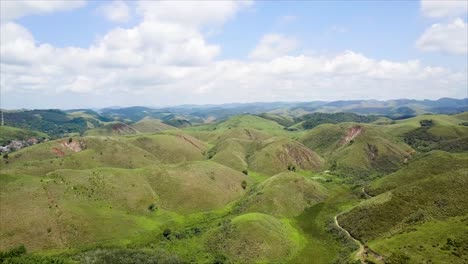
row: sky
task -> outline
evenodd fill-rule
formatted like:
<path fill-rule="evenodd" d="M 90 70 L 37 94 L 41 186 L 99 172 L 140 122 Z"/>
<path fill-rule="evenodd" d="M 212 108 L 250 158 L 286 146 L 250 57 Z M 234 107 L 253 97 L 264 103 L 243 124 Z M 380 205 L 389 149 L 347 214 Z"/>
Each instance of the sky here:
<path fill-rule="evenodd" d="M 109 106 L 149 106 L 156 107 L 186 104 L 217 104 L 237 102 L 253 102 L 370 99 L 383 100 L 405 98 L 415 99 L 468 98 L 468 1 L 250 1 L 87 1 L 83 0 L 63 1 L 26 1 L 0 0 L 0 70 L 1 108 L 11 109 L 22 108 L 99 108 Z"/>

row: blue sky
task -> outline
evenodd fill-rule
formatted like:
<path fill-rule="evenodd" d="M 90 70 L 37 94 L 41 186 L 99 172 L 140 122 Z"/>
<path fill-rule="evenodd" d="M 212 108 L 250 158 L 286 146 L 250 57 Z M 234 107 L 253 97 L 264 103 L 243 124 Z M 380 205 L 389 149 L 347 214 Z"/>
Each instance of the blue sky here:
<path fill-rule="evenodd" d="M 166 105 L 288 100 L 387 99 L 408 97 L 412 98 L 467 97 L 467 1 L 313 1 L 203 2 L 199 5 L 193 1 L 173 3 L 168 2 L 78 1 L 69 2 L 45 1 L 43 5 L 2 1 L 2 47 L 1 68 L 2 108 L 43 108 L 103 107 L 109 105 Z M 26 49 L 31 54 L 24 59 Z"/>

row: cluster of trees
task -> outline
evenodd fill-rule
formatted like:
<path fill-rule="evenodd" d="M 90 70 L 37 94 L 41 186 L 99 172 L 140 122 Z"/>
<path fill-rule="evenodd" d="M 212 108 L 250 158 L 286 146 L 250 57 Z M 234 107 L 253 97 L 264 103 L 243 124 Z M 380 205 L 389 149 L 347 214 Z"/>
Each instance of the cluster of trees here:
<path fill-rule="evenodd" d="M 54 138 L 63 136 L 68 133 L 78 133 L 83 134 L 87 128 L 87 120 L 81 117 L 73 118 L 68 115 L 64 112 L 59 110 L 33 110 L 27 111 L 4 112 L 4 119 L 5 125 L 36 131 L 39 131 L 45 133 Z"/>
<path fill-rule="evenodd" d="M 312 114 L 308 114 L 296 119 L 297 123 L 298 122 L 304 121 L 301 126 L 305 129 L 311 129 L 319 125 L 327 123 L 334 124 L 345 122 L 369 123 L 377 120 L 379 116 L 371 115 L 360 115 L 353 113 L 314 113 Z"/>

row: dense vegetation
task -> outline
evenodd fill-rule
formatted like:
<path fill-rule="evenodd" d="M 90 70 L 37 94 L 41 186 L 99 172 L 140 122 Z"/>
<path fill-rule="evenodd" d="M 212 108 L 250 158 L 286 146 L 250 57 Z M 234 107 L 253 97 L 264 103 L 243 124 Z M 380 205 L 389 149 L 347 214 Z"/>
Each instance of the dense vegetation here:
<path fill-rule="evenodd" d="M 334 124 L 346 122 L 369 123 L 377 120 L 378 118 L 377 116 L 369 115 L 371 116 L 359 115 L 352 113 L 315 113 L 311 114 L 308 114 L 301 117 L 296 120 L 303 121 L 302 126 L 305 129 L 311 129 L 319 125 L 324 124 Z"/>

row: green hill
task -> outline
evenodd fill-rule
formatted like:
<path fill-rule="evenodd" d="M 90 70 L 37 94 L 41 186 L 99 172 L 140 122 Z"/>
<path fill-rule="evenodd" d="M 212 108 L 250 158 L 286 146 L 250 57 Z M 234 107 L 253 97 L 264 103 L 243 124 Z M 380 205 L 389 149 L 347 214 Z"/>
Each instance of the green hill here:
<path fill-rule="evenodd" d="M 2 222 L 0 232 L 1 238 L 0 249 L 9 248 L 19 244 L 25 244 L 28 249 L 35 250 L 72 247 L 79 247 L 88 243 L 100 243 L 107 240 L 116 242 L 143 237 L 160 228 L 163 223 L 177 219 L 173 212 L 184 214 L 216 210 L 241 197 L 245 191 L 241 181 L 250 181 L 243 174 L 214 162 L 204 161 L 205 162 L 182 163 L 177 165 L 153 166 L 135 169 L 99 168 L 87 170 L 72 170 L 68 169 L 56 170 L 41 177 L 24 175 L 20 177 L 2 172 L 0 176 L 2 205 L 0 211 Z"/>
<path fill-rule="evenodd" d="M 286 138 L 275 137 L 260 142 L 258 149 L 250 156 L 248 158 L 249 169 L 268 175 L 273 175 L 290 169 L 319 171 L 323 168 L 324 162 L 323 158 L 303 145 L 293 140 Z"/>
<path fill-rule="evenodd" d="M 241 211 L 248 212 L 257 212 L 264 213 L 280 217 L 293 217 L 299 215 L 307 208 L 322 201 L 326 198 L 326 190 L 318 183 L 306 178 L 299 174 L 290 172 L 284 172 L 271 177 L 261 183 L 252 190 L 249 194 L 239 205 Z"/>
<path fill-rule="evenodd" d="M 460 154 L 453 154 L 441 151 L 434 151 L 427 153 L 425 153 L 413 160 L 409 165 L 394 173 L 374 181 L 366 190 L 366 191 L 372 195 L 377 195 L 404 185 L 439 174 L 457 170 L 464 168 L 468 168 L 468 156 L 466 153 Z"/>
<path fill-rule="evenodd" d="M 279 220 L 272 216 L 256 213 L 249 213 L 237 217 L 214 230 L 207 240 L 208 246 L 215 254 L 225 256 L 228 261 L 236 263 L 260 263 L 283 262 L 295 254 L 300 249 L 300 245 L 302 238 L 298 231 L 287 222 Z"/>
<path fill-rule="evenodd" d="M 372 174 L 380 174 L 389 173 L 398 170 L 410 158 L 413 151 L 410 147 L 400 140 L 382 131 L 379 126 L 348 123 L 344 123 L 336 125 L 328 124 L 321 125 L 311 130 L 300 139 L 302 143 L 311 149 L 316 151 L 325 157 L 329 162 L 331 170 L 341 175 L 348 176 L 355 176 L 362 178 Z"/>
<path fill-rule="evenodd" d="M 85 136 L 109 136 L 124 135 L 137 134 L 138 132 L 136 129 L 124 123 L 115 121 L 106 124 L 100 127 L 94 128 L 95 129 L 90 129 L 85 132 Z"/>
<path fill-rule="evenodd" d="M 160 120 L 156 119 L 149 118 L 145 118 L 131 125 L 134 128 L 139 132 L 142 133 L 155 133 L 160 131 L 167 130 L 177 129 L 178 128 L 162 123 Z"/>
<path fill-rule="evenodd" d="M 182 133 L 178 134 L 166 134 L 146 135 L 130 136 L 126 138 L 126 141 L 154 155 L 159 160 L 168 163 L 176 163 L 184 161 L 200 160 L 204 159 L 203 153 L 205 152 L 206 148 L 205 144 L 195 138 L 185 134 Z"/>
<path fill-rule="evenodd" d="M 375 197 L 339 217 L 340 224 L 354 236 L 364 241 L 369 241 L 394 235 L 403 232 L 409 231 L 416 226 L 430 220 L 442 220 L 458 216 L 465 216 L 468 212 L 468 205 L 466 202 L 466 187 L 468 183 L 467 173 L 468 169 L 462 169 L 436 175 L 404 185 Z M 460 223 L 460 231 L 465 228 L 463 223 Z"/>

